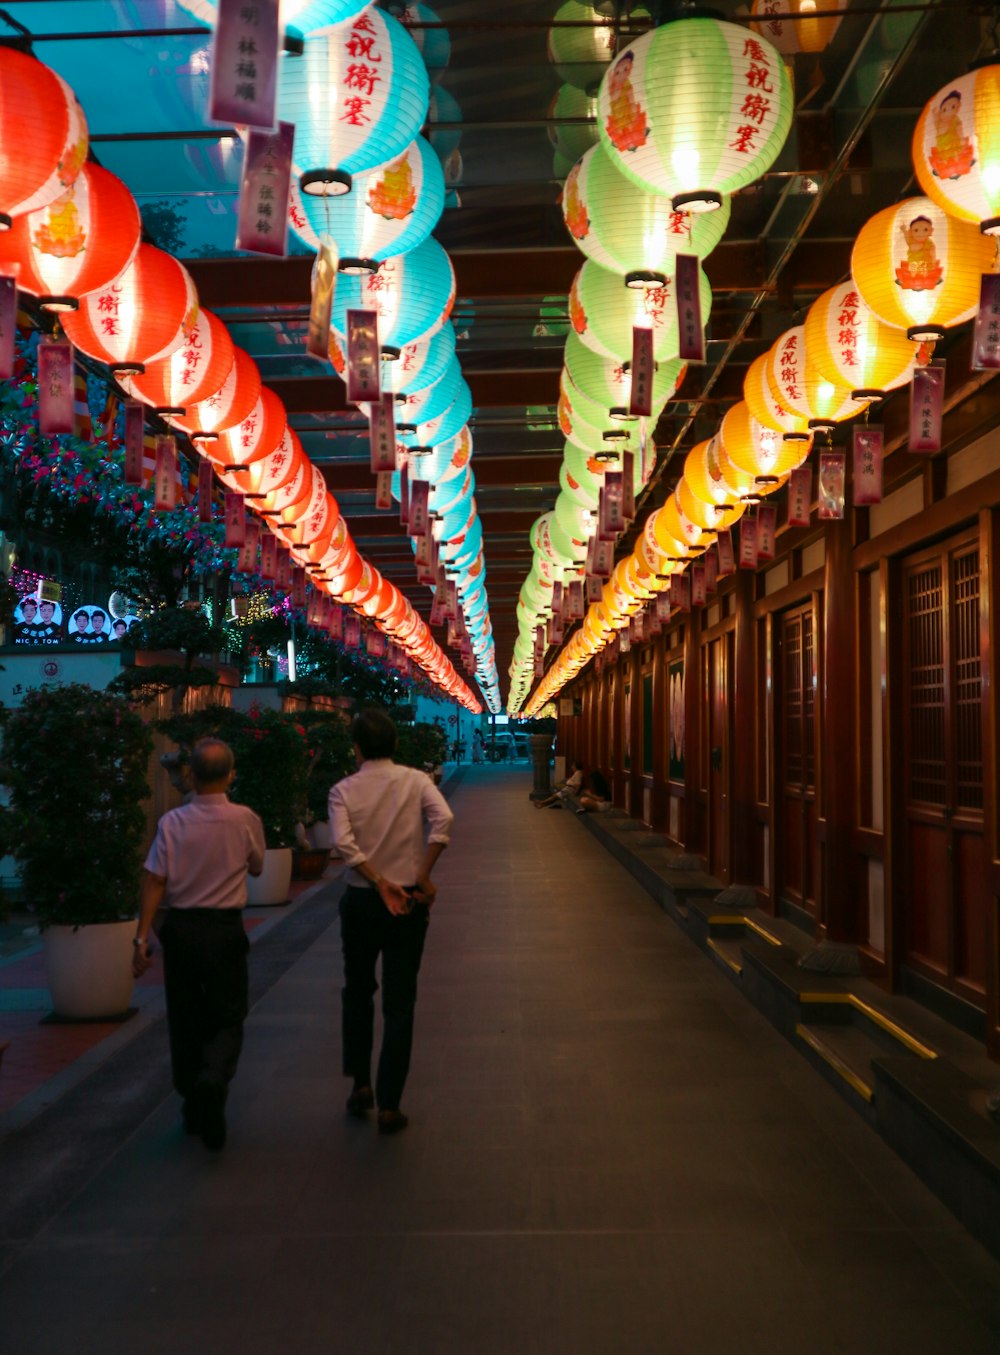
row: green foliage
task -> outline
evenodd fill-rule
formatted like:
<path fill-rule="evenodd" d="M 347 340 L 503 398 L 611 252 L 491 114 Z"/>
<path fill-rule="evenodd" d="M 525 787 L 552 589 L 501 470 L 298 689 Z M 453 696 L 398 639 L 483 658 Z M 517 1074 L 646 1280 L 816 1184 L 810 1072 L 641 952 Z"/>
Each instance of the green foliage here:
<path fill-rule="evenodd" d="M 10 849 L 20 864 L 25 895 L 43 924 L 83 925 L 136 916 L 145 822 L 141 801 L 150 793 L 145 774 L 152 743 L 148 728 L 122 697 L 79 684 L 29 690 L 21 706 L 5 714 L 0 780 L 9 788 L 10 802 L 4 818 Z"/>
<path fill-rule="evenodd" d="M 433 724 L 420 723 L 398 728 L 395 762 L 422 769 L 443 763 L 446 757 L 447 745 L 447 735 L 444 730 Z"/>
<path fill-rule="evenodd" d="M 257 813 L 263 822 L 267 847 L 272 848 L 292 846 L 295 840 L 295 825 L 306 818 L 310 744 L 306 729 L 297 716 L 253 707 L 249 712 L 237 712 L 228 707 L 217 706 L 189 714 L 177 715 L 161 722 L 158 727 L 178 744 L 183 751 L 189 751 L 200 738 L 210 736 L 221 738 L 233 749 L 237 777 L 230 795 L 233 801 L 247 805 Z"/>
<path fill-rule="evenodd" d="M 174 709 L 180 710 L 187 691 L 192 687 L 217 685 L 218 673 L 195 663 L 196 656 L 217 652 L 226 641 L 222 629 L 213 626 L 201 608 L 162 607 L 145 618 L 128 632 L 126 644 L 145 651 L 171 650 L 183 654 L 183 663 L 175 665 L 164 664 L 124 668 L 109 684 L 110 688 L 125 695 L 133 702 L 144 703 L 167 691 L 174 691 Z"/>
<path fill-rule="evenodd" d="M 295 715 L 294 719 L 306 729 L 309 761 L 307 779 L 307 807 L 310 820 L 326 820 L 328 797 L 331 786 L 344 777 L 353 773 L 356 768 L 349 724 L 340 712 L 332 711 L 310 710 Z"/>

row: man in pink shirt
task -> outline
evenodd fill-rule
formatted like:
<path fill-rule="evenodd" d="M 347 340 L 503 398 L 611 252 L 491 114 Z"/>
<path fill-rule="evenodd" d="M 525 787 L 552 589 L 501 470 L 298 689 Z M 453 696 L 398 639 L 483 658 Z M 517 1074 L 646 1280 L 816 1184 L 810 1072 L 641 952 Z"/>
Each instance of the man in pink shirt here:
<path fill-rule="evenodd" d="M 364 710 L 351 725 L 359 771 L 332 786 L 329 797 L 329 815 L 335 848 L 346 864 L 346 888 L 340 905 L 344 972 L 342 996 L 343 1072 L 354 1080 L 347 1113 L 361 1117 L 378 1102 L 378 1132 L 390 1135 L 406 1128 L 408 1121 L 399 1106 L 409 1067 L 418 974 L 432 904 L 437 893 L 429 875 L 448 841 L 454 815 L 426 773 L 393 763 L 397 730 L 384 711 Z M 374 1090 L 371 1079 L 376 962 L 382 954 L 383 1039 Z"/>
<path fill-rule="evenodd" d="M 191 801 L 163 815 L 144 867 L 133 967 L 137 977 L 151 965 L 150 933 L 158 908 L 168 910 L 159 934 L 163 950 L 168 1029 L 174 1085 L 184 1099 L 183 1114 L 186 1130 L 200 1135 L 208 1148 L 221 1150 L 226 1139 L 225 1099 L 240 1056 L 248 1000 L 247 939 L 242 923 L 247 874 L 261 874 L 265 845 L 262 821 L 248 807 L 231 803 L 226 795 L 235 775 L 232 749 L 219 739 L 203 739 L 196 744 L 189 759 L 194 792 Z"/>

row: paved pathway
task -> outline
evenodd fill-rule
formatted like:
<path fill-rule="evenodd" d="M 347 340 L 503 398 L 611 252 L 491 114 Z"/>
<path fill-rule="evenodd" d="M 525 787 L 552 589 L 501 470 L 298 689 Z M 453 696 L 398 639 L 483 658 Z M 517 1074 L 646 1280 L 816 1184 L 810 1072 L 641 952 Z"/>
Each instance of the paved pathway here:
<path fill-rule="evenodd" d="M 175 1098 L 160 1103 L 92 1176 L 48 1202 L 48 1222 L 31 1236 L 0 1236 L 0 1324 L 4 1348 L 24 1354 L 371 1352 L 375 1355 L 722 1355 L 866 1355 L 901 1349 L 909 1355 L 995 1355 L 1000 1341 L 1000 1268 L 687 940 L 567 812 L 532 810 L 527 771 L 471 770 L 451 797 L 459 819 L 454 847 L 445 855 L 422 979 L 407 1133 L 389 1140 L 342 1115 L 346 1086 L 338 1075 L 339 961 L 336 927 L 323 931 L 255 1006 L 231 1107 L 231 1142 L 217 1158 L 180 1132 Z"/>

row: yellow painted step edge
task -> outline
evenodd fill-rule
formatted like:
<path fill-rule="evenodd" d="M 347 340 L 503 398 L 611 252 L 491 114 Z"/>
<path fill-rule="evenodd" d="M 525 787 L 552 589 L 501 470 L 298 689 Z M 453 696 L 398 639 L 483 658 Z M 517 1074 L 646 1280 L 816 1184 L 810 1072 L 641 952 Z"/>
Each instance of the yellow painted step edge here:
<path fill-rule="evenodd" d="M 801 1004 L 822 1004 L 849 1005 L 866 1016 L 914 1054 L 929 1060 L 936 1059 L 938 1054 L 880 1011 L 851 993 L 832 992 L 830 993 L 800 993 L 799 998 Z"/>
<path fill-rule="evenodd" d="M 835 1052 L 830 1049 L 820 1037 L 799 1022 L 795 1029 L 796 1036 L 809 1046 L 860 1096 L 870 1105 L 874 1099 L 874 1089 L 864 1082 Z"/>
<path fill-rule="evenodd" d="M 707 942 L 708 946 L 728 968 L 738 975 L 742 975 L 742 965 L 724 953 L 714 940 L 710 937 Z"/>

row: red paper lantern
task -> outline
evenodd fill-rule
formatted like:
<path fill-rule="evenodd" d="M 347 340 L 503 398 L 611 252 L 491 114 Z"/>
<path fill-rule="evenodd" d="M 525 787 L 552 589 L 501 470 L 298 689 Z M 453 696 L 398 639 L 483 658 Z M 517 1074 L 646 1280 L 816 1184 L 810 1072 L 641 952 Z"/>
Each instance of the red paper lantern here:
<path fill-rule="evenodd" d="M 86 159 L 89 144 L 86 120 L 71 88 L 55 72 L 34 58 L 7 46 L 0 48 L 0 142 L 5 150 L 0 159 L 0 231 L 12 228 L 13 216 L 31 212 L 48 204 L 72 185 Z"/>
<path fill-rule="evenodd" d="M 280 399 L 267 387 L 261 386 L 259 397 L 252 410 L 239 424 L 221 431 L 217 440 L 204 446 L 205 454 L 222 469 L 247 466 L 272 454 L 280 444 L 287 426 L 286 412 Z"/>
<path fill-rule="evenodd" d="M 276 505 L 284 524 L 290 527 L 302 520 L 315 514 L 325 504 L 328 496 L 324 476 L 314 464 L 304 455 L 303 469 L 304 477 L 303 491 L 295 501 Z M 292 541 L 292 536 L 290 531 L 286 536 L 286 540 Z"/>
<path fill-rule="evenodd" d="M 162 414 L 180 415 L 220 389 L 233 365 L 233 345 L 226 326 L 213 314 L 200 308 L 193 325 L 185 331 L 183 342 L 169 357 L 147 364 L 145 373 L 126 379 L 123 383 L 127 391 Z"/>
<path fill-rule="evenodd" d="M 150 245 L 140 244 L 133 261 L 112 283 L 82 298 L 79 310 L 64 317 L 63 326 L 72 343 L 88 356 L 109 364 L 116 373 L 134 375 L 143 371 L 146 364 L 165 357 L 179 347 L 196 320 L 198 308 L 197 293 L 188 271 L 170 255 Z"/>
<path fill-rule="evenodd" d="M 193 440 L 214 440 L 219 433 L 236 427 L 250 416 L 261 394 L 261 380 L 257 365 L 242 348 L 234 346 L 232 365 L 221 387 L 195 405 L 188 405 L 186 414 L 170 418 L 171 425 L 189 433 Z"/>
<path fill-rule="evenodd" d="M 140 243 L 141 221 L 134 198 L 122 180 L 96 164 L 86 163 L 73 183 L 47 205 L 14 218 L 10 231 L 0 234 L 0 263 L 18 266 L 17 285 L 20 290 L 40 298 L 43 308 L 55 311 L 75 310 L 80 297 L 110 284 L 130 263 Z"/>

